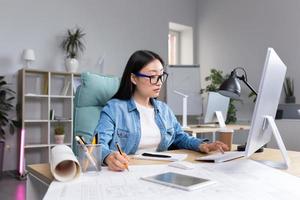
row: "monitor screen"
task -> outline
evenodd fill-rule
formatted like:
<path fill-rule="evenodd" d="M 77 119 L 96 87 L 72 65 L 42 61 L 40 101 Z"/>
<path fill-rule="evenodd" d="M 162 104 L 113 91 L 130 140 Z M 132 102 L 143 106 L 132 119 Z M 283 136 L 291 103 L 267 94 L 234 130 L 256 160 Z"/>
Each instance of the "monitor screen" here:
<path fill-rule="evenodd" d="M 218 122 L 218 120 L 215 112 L 219 110 L 222 114 L 224 119 L 224 121 L 226 121 L 227 113 L 229 105 L 230 98 L 224 96 L 218 93 L 214 92 L 209 92 L 208 95 L 208 97 L 206 111 L 205 117 L 204 119 L 204 123 L 209 123 Z"/>
<path fill-rule="evenodd" d="M 269 142 L 271 138 L 272 134 L 272 129 L 269 124 L 266 120 L 266 116 L 271 116 L 274 120 L 279 102 L 283 84 L 286 72 L 286 67 L 274 50 L 272 48 L 268 48 L 265 62 L 264 67 L 261 78 L 256 102 L 249 132 L 247 144 L 246 149 L 246 156 L 248 157 L 252 155 L 255 151 Z"/>

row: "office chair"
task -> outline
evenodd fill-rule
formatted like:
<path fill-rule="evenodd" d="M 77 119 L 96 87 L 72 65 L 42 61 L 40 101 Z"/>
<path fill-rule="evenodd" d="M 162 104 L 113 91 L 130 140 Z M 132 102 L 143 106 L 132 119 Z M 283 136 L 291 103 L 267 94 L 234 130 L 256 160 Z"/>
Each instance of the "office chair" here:
<path fill-rule="evenodd" d="M 81 85 L 77 88 L 74 101 L 74 114 L 73 135 L 73 150 L 76 155 L 77 153 L 77 148 L 76 141 L 74 137 L 78 135 L 83 137 L 85 141 L 91 142 L 92 140 L 94 129 L 95 129 L 99 119 L 101 110 L 105 105 L 108 100 L 116 93 L 119 87 L 120 81 L 118 77 L 101 75 L 86 72 L 81 74 Z"/>

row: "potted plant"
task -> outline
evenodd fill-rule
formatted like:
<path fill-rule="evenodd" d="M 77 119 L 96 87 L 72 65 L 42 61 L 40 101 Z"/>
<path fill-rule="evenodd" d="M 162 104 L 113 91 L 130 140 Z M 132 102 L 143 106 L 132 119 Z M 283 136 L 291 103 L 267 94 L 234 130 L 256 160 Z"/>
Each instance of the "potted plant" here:
<path fill-rule="evenodd" d="M 209 81 L 210 82 L 206 87 L 205 89 L 201 89 L 200 93 L 208 92 L 212 91 L 213 92 L 217 92 L 220 86 L 229 75 L 227 75 L 223 76 L 223 71 L 214 69 L 211 69 L 211 73 L 209 76 L 205 77 L 205 81 Z M 237 119 L 236 116 L 236 110 L 233 99 L 230 99 L 230 101 L 227 114 L 226 123 L 226 124 L 231 123 L 235 123 Z"/>
<path fill-rule="evenodd" d="M 85 46 L 82 40 L 85 34 L 81 28 L 75 28 L 74 30 L 68 29 L 67 33 L 63 40 L 61 44 L 61 47 L 65 52 L 67 56 L 65 63 L 67 71 L 72 72 L 76 72 L 79 64 L 77 59 L 78 59 L 79 54 L 83 52 L 85 50 Z"/>
<path fill-rule="evenodd" d="M 64 138 L 65 134 L 64 136 L 65 131 L 63 126 L 56 126 L 54 130 L 55 142 L 57 144 L 63 144 L 64 142 Z"/>
<path fill-rule="evenodd" d="M 4 80 L 4 76 L 0 76 L 0 175 L 1 177 L 3 167 L 3 163 L 5 142 L 5 136 L 8 131 L 12 134 L 15 132 L 15 128 L 18 127 L 18 122 L 19 121 L 10 119 L 9 114 L 10 112 L 14 111 L 14 108 L 13 101 L 15 98 L 15 92 L 8 87 L 8 83 Z"/>
<path fill-rule="evenodd" d="M 286 94 L 285 101 L 287 103 L 295 103 L 296 100 L 294 94 L 294 84 L 293 79 L 289 78 L 291 77 L 286 77 L 284 84 L 283 88 L 284 87 L 285 96 Z"/>

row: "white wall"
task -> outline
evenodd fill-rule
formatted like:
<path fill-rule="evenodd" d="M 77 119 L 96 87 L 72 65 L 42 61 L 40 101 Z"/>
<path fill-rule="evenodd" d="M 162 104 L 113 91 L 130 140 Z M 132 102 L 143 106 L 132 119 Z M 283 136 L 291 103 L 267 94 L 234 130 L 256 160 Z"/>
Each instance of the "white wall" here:
<path fill-rule="evenodd" d="M 201 68 L 201 73 L 202 87 L 205 84 L 204 77 L 208 75 L 211 68 L 220 69 L 229 74 L 231 70 L 236 67 L 244 67 L 248 75 L 248 81 L 256 88 L 258 88 L 267 48 L 270 46 L 275 49 L 288 68 L 287 75 L 294 78 L 295 86 L 295 95 L 299 104 L 300 99 L 300 81 L 299 77 L 300 51 L 300 28 L 299 24 L 300 12 L 300 1 L 296 0 L 231 0 L 199 0 L 198 8 L 198 18 L 199 36 L 198 49 L 199 61 Z M 250 90 L 241 82 L 243 93 L 244 104 L 238 103 L 237 106 L 239 119 L 246 120 L 250 119 L 253 108 L 253 102 L 247 98 Z"/>
<path fill-rule="evenodd" d="M 48 1 L 28 0 L 24 1 L 14 0 L 7 1 L 1 0 L 0 5 L 0 75 L 6 75 L 11 82 L 16 83 L 15 76 L 18 69 L 22 68 L 21 52 L 25 48 L 31 48 L 35 50 L 36 56 L 36 60 L 32 66 L 37 69 L 58 70 L 64 70 L 64 56 L 62 51 L 59 47 L 62 37 L 68 28 L 72 28 L 77 25 L 83 28 L 85 33 L 86 50 L 83 56 L 80 60 L 80 72 L 86 71 L 99 72 L 100 68 L 97 64 L 98 59 L 104 55 L 104 73 L 116 75 L 120 76 L 127 61 L 130 54 L 139 49 L 149 49 L 158 53 L 166 60 L 167 56 L 168 23 L 173 22 L 187 25 L 192 27 L 196 31 L 197 9 L 197 0 L 94 0 L 54 0 Z M 8 137 L 6 141 L 11 147 L 10 151 L 5 151 L 5 161 L 4 170 L 17 169 L 17 159 L 10 159 L 17 157 L 17 134 L 12 137 Z"/>

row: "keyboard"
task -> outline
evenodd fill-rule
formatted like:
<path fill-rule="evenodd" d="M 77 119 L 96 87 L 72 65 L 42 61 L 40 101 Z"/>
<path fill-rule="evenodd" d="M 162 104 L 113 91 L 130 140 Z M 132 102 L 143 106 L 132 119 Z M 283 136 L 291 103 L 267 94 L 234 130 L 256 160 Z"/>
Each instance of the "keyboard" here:
<path fill-rule="evenodd" d="M 224 154 L 220 153 L 218 153 L 206 156 L 197 157 L 195 160 L 198 161 L 203 161 L 216 162 L 223 162 L 235 159 L 240 158 L 245 156 L 245 151 L 233 151 L 229 152 L 225 152 Z"/>

